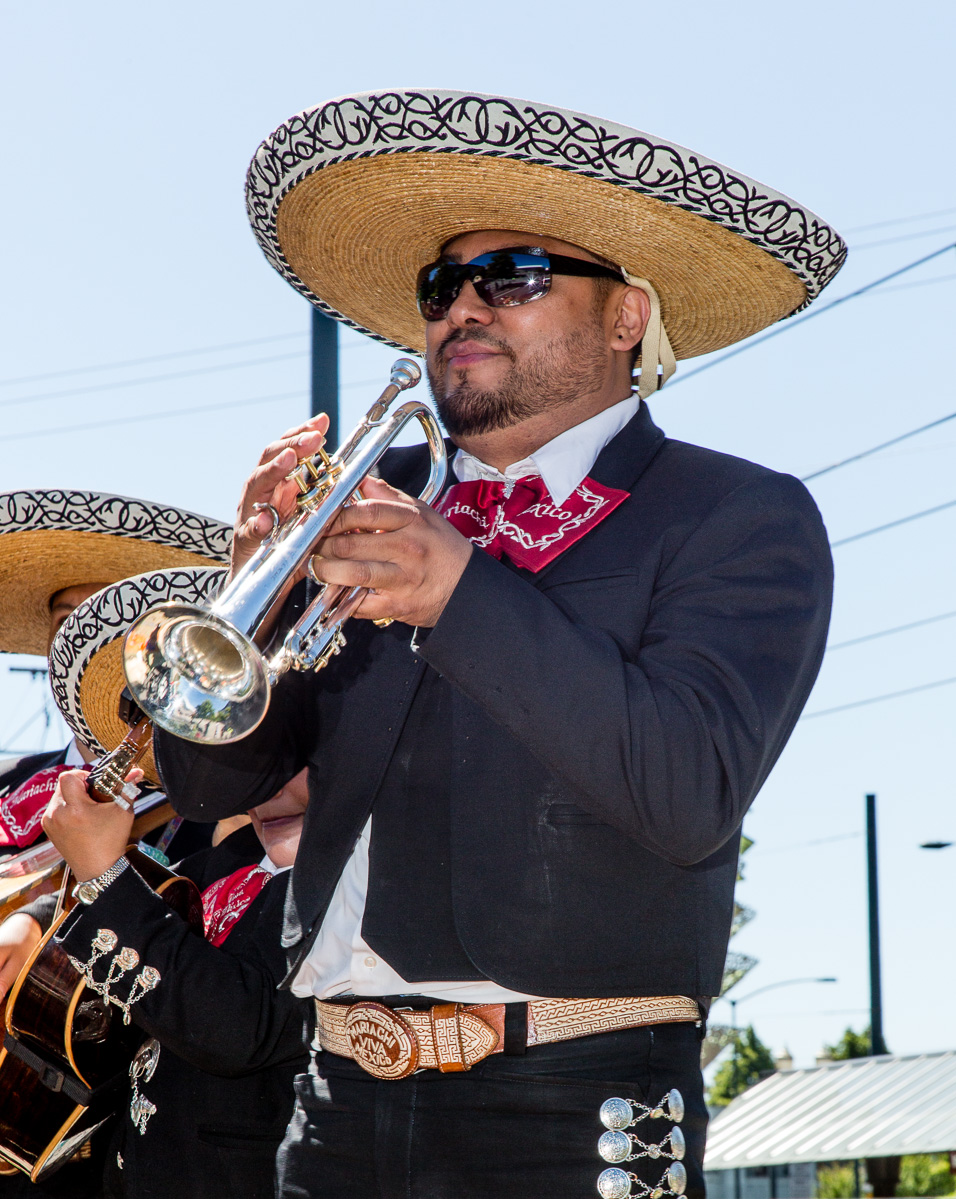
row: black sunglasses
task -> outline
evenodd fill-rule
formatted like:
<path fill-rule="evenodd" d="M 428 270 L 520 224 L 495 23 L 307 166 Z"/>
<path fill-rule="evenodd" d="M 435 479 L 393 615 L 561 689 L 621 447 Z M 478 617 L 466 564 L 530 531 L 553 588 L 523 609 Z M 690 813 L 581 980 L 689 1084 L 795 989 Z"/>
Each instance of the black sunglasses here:
<path fill-rule="evenodd" d="M 419 310 L 426 322 L 445 319 L 466 281 L 471 281 L 480 299 L 491 307 L 515 306 L 542 298 L 549 293 L 553 274 L 591 277 L 605 277 L 624 282 L 621 272 L 589 261 L 519 247 L 502 249 L 481 255 L 464 264 L 441 260 L 423 267 L 418 274 L 416 296 Z"/>

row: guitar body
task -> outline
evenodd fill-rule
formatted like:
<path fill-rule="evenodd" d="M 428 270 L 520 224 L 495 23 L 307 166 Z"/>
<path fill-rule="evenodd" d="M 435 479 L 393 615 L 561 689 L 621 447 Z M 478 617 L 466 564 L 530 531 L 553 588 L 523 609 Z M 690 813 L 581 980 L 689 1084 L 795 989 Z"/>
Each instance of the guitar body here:
<path fill-rule="evenodd" d="M 64 913 L 44 936 L 13 986 L 6 1005 L 4 1045 L 0 1050 L 0 1158 L 36 1180 L 47 1177 L 74 1154 L 113 1113 L 127 1090 L 129 1066 L 143 1035 L 133 1024 L 125 1025 L 118 1009 L 89 987 L 56 940 L 56 933 L 68 913 Z M 190 880 L 177 876 L 134 847 L 126 852 L 131 865 L 197 933 L 202 934 L 202 908 L 198 890 Z"/>

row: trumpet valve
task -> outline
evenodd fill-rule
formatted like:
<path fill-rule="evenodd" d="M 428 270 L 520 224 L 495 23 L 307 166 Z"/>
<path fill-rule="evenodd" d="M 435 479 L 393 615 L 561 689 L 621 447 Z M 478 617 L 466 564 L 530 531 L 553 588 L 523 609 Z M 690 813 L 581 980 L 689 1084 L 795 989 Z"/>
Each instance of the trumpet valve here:
<path fill-rule="evenodd" d="M 341 630 L 337 630 L 326 646 L 313 660 L 304 662 L 295 668 L 300 669 L 310 669 L 316 672 L 326 667 L 329 663 L 331 658 L 339 654 L 346 644 L 346 639 L 344 634 Z"/>
<path fill-rule="evenodd" d="M 295 482 L 301 496 L 307 495 L 325 480 L 332 478 L 338 473 L 332 466 L 331 460 L 324 449 L 320 447 L 316 454 L 301 460 L 297 466 L 288 477 Z"/>

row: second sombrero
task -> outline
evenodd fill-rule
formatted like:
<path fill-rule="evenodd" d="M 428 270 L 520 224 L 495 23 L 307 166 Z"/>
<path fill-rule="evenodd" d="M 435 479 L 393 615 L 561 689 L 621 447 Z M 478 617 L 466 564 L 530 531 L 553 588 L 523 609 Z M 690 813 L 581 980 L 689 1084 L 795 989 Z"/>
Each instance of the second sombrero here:
<path fill-rule="evenodd" d="M 129 728 L 119 717 L 119 699 L 126 685 L 122 656 L 123 639 L 130 625 L 153 606 L 173 600 L 185 604 L 206 604 L 217 595 L 228 572 L 225 568 L 186 568 L 145 572 L 106 587 L 79 605 L 67 618 L 53 640 L 49 659 L 51 688 L 58 707 L 73 733 L 98 754 L 111 751 L 123 740 Z M 149 783 L 156 785 L 158 780 L 151 749 L 140 764 Z"/>
<path fill-rule="evenodd" d="M 453 237 L 476 230 L 505 229 L 554 237 L 580 246 L 651 282 L 660 296 L 662 316 L 678 360 L 723 348 L 806 306 L 838 272 L 847 252 L 842 238 L 818 216 L 786 196 L 675 143 L 583 114 L 521 100 L 452 91 L 396 90 L 343 97 L 303 111 L 281 125 L 259 147 L 247 175 L 247 206 L 254 232 L 269 261 L 298 290 L 328 314 L 394 347 L 422 353 L 425 333 L 415 302 L 416 273 Z"/>
<path fill-rule="evenodd" d="M 54 489 L 13 491 L 0 495 L 0 651 L 46 655 L 51 598 L 57 591 L 83 584 L 106 585 L 136 573 L 168 567 L 228 564 L 233 528 L 219 521 L 168 505 L 98 492 Z"/>

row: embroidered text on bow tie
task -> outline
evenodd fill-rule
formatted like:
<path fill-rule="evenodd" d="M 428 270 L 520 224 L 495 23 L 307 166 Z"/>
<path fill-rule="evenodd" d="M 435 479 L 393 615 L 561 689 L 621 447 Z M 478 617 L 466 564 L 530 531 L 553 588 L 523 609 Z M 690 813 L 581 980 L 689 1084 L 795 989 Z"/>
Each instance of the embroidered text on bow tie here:
<path fill-rule="evenodd" d="M 454 484 L 436 506 L 437 510 L 477 546 L 499 559 L 505 553 L 517 565 L 534 572 L 542 569 L 599 523 L 629 496 L 628 492 L 607 487 L 586 477 L 561 505 L 554 504 L 541 477 L 532 475 L 509 484 L 486 480 Z"/>
<path fill-rule="evenodd" d="M 204 918 L 204 934 L 207 941 L 219 947 L 227 938 L 235 925 L 272 875 L 257 864 L 242 868 L 210 885 L 203 893 L 202 899 Z"/>
<path fill-rule="evenodd" d="M 0 800 L 0 846 L 28 847 L 41 835 L 41 819 L 55 790 L 59 774 L 78 767 L 61 765 L 49 767 L 39 771 L 23 783 L 8 796 Z"/>

